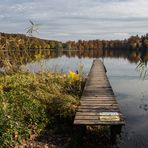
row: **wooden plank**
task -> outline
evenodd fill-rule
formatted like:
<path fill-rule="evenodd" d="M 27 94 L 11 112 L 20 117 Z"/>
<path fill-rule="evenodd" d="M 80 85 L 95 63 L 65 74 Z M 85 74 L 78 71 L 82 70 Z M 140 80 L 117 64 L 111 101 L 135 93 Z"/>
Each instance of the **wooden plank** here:
<path fill-rule="evenodd" d="M 76 116 L 99 116 L 100 112 L 78 112 L 77 111 Z M 119 112 L 117 113 L 121 116 L 123 115 Z"/>
<path fill-rule="evenodd" d="M 100 107 L 96 106 L 92 106 L 91 108 L 86 106 L 81 106 L 76 110 L 79 112 L 101 112 L 108 111 L 109 112 L 110 111 L 115 112 L 119 112 L 119 110 L 116 106 L 110 107 L 106 107 L 102 106 L 104 107 L 98 106 Z"/>
<path fill-rule="evenodd" d="M 94 92 L 96 91 L 90 92 L 84 91 L 84 93 L 82 94 L 88 95 L 86 94 L 91 95 L 92 94 L 93 95 L 97 95 L 95 94 L 101 95 L 105 95 L 103 94 L 107 95 L 111 95 L 111 96 L 115 94 L 112 92 L 98 92 L 100 91 L 96 92 L 98 91 Z"/>
<path fill-rule="evenodd" d="M 118 121 L 112 122 L 114 121 L 110 122 L 112 121 L 108 122 L 104 121 L 105 122 L 98 120 L 74 120 L 74 124 L 78 124 L 87 125 L 123 125 L 126 123 L 123 121 L 119 121 L 117 122 Z"/>
<path fill-rule="evenodd" d="M 100 120 L 100 115 L 88 116 L 89 115 L 85 116 L 78 115 L 80 116 L 77 115 L 75 119 L 76 120 Z M 124 120 L 123 119 L 123 116 L 121 115 L 119 115 L 120 121 Z"/>
<path fill-rule="evenodd" d="M 113 105 L 107 104 L 103 105 L 105 104 L 93 104 L 89 105 L 87 104 L 83 104 L 79 106 L 78 109 L 83 108 L 91 108 L 89 109 L 94 108 L 118 108 L 118 105 L 116 104 L 111 104 Z"/>
<path fill-rule="evenodd" d="M 81 103 L 90 103 L 95 104 L 93 103 L 106 104 L 110 104 L 117 103 L 117 101 L 113 99 L 84 99 L 79 102 Z"/>
<path fill-rule="evenodd" d="M 96 96 L 82 96 L 82 99 L 97 99 L 95 98 L 100 99 L 114 99 L 115 101 L 115 96 L 114 95 L 106 96 L 94 95 Z"/>
<path fill-rule="evenodd" d="M 92 88 L 105 89 L 112 89 L 111 86 L 105 87 L 101 87 L 103 86 L 99 87 L 98 85 L 94 85 L 88 86 L 88 85 L 84 87 L 88 88 Z"/>
<path fill-rule="evenodd" d="M 77 109 L 78 113 L 79 111 L 82 112 L 90 112 L 90 111 L 94 112 L 94 111 L 98 112 L 102 111 L 100 112 L 106 111 L 110 111 L 108 110 L 112 111 L 116 111 L 114 110 L 119 111 L 119 108 L 116 106 L 111 106 L 113 107 L 107 106 L 90 106 L 92 107 L 84 106 L 80 105 Z"/>
<path fill-rule="evenodd" d="M 116 101 L 113 99 L 81 99 L 81 101 L 100 101 L 105 102 Z"/>
<path fill-rule="evenodd" d="M 92 90 L 105 91 L 112 91 L 112 89 L 110 88 L 105 88 L 99 87 L 101 88 L 97 87 L 86 87 L 85 90 L 92 91 Z"/>
<path fill-rule="evenodd" d="M 89 93 L 95 93 L 93 92 L 100 93 L 107 93 L 114 94 L 112 90 L 107 90 L 103 89 L 105 90 L 101 89 L 103 90 L 99 89 L 97 89 L 91 90 L 93 89 L 88 89 L 86 88 L 84 92 Z"/>
<path fill-rule="evenodd" d="M 85 103 L 81 102 L 81 106 L 117 106 L 119 105 L 115 102 L 116 103 L 109 103 L 105 102 L 107 103 L 102 103 L 102 104 L 99 102 L 94 102 L 88 103 L 90 102 L 83 102 Z"/>
<path fill-rule="evenodd" d="M 90 98 L 85 98 L 81 99 L 82 101 L 87 100 L 85 101 L 90 100 L 101 100 L 99 101 L 103 100 L 101 101 L 106 100 L 112 101 L 115 100 L 114 97 L 110 96 L 107 96 L 106 99 L 104 94 L 104 96 L 102 95 L 97 96 L 99 95 L 94 95 L 97 97 L 92 98 L 91 94 L 90 96 L 89 94 Z"/>
<path fill-rule="evenodd" d="M 114 100 L 110 100 L 112 101 L 108 100 L 107 101 L 101 100 L 82 100 L 80 101 L 81 105 L 86 103 L 87 104 L 95 104 L 93 103 L 102 104 L 116 104 L 118 103 Z"/>
<path fill-rule="evenodd" d="M 91 96 L 89 97 L 95 96 L 96 98 L 99 97 L 108 97 L 109 98 L 113 96 L 114 95 L 108 94 L 95 94 L 97 93 L 89 94 L 91 93 L 87 94 L 86 93 L 82 96 L 86 97 L 84 96 Z"/>

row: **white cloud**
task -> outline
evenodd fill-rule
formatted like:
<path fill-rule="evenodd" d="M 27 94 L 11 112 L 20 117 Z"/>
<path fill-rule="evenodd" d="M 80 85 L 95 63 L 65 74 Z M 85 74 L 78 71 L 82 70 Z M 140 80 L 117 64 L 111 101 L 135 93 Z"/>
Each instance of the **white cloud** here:
<path fill-rule="evenodd" d="M 148 11 L 147 7 L 148 5 L 148 1 L 144 0 L 83 0 L 31 0 L 33 1 L 25 0 L 7 0 L 3 1 L 0 1 L 0 30 L 1 32 L 5 31 L 10 32 L 25 32 L 24 30 L 27 26 L 29 19 L 42 24 L 40 31 L 42 35 L 40 36 L 45 38 L 65 40 L 74 39 L 91 39 L 100 38 L 104 39 L 120 38 L 120 39 L 131 35 L 146 33 L 148 29 L 147 22 L 148 24 Z M 46 33 L 51 32 L 49 35 Z"/>

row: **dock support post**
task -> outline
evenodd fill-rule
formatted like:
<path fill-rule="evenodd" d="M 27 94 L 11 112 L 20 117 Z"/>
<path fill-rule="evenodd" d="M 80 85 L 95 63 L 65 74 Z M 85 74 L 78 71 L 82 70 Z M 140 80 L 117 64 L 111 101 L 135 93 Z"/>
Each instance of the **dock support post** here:
<path fill-rule="evenodd" d="M 122 125 L 111 125 L 110 128 L 110 139 L 112 144 L 116 145 L 117 143 L 117 136 L 118 134 L 120 138 L 121 133 Z"/>
<path fill-rule="evenodd" d="M 85 135 L 86 129 L 86 125 L 74 125 L 73 129 L 74 128 L 75 129 L 71 132 L 74 132 L 72 134 L 72 138 L 70 146 L 72 148 L 76 148 L 81 147 L 82 142 L 83 144 L 82 139 L 84 138 L 81 138 Z"/>

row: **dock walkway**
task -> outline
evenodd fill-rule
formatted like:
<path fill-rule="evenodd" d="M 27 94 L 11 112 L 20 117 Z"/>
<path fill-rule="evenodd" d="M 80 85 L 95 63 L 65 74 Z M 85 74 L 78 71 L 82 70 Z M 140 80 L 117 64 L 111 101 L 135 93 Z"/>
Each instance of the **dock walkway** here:
<path fill-rule="evenodd" d="M 115 96 L 108 79 L 106 74 L 106 70 L 103 63 L 99 60 L 94 60 L 86 83 L 84 89 L 80 102 L 80 104 L 76 112 L 74 123 L 76 125 L 124 125 L 125 123 L 122 115 L 120 111 L 119 106 L 116 100 Z"/>

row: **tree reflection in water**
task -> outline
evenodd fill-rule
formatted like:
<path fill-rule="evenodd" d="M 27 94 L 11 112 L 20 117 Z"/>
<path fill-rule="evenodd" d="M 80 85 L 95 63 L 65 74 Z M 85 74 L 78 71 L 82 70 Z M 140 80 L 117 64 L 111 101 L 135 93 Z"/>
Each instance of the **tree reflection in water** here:
<path fill-rule="evenodd" d="M 148 77 L 148 74 L 146 66 L 147 66 L 148 56 L 148 50 L 141 50 L 117 49 L 106 49 L 102 50 L 98 49 L 92 50 L 83 49 L 77 50 L 62 50 L 52 49 L 54 50 L 46 49 L 42 49 L 38 50 L 22 51 L 19 50 L 15 51 L 0 51 L 0 67 L 5 67 L 5 61 L 9 61 L 12 65 L 17 65 L 18 68 L 21 65 L 27 65 L 25 64 L 45 59 L 49 59 L 57 57 L 65 56 L 67 57 L 90 58 L 103 58 L 101 59 L 108 58 L 121 58 L 126 59 L 131 63 L 136 63 L 137 65 L 136 70 L 141 73 L 140 74 L 141 78 L 145 79 L 146 78 Z M 40 58 L 35 58 L 38 57 Z"/>

